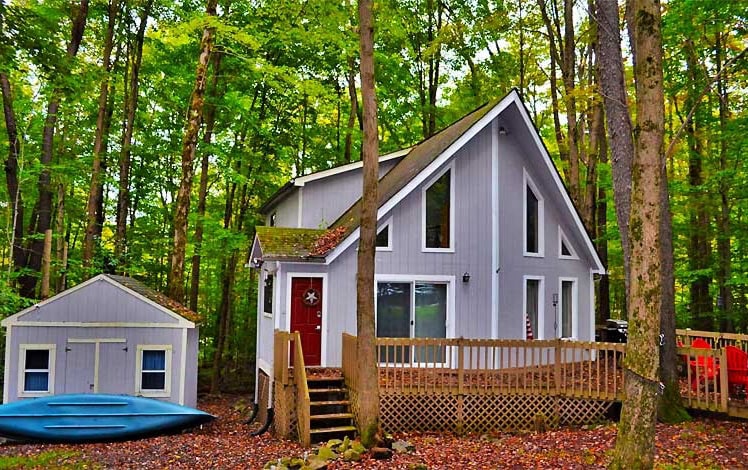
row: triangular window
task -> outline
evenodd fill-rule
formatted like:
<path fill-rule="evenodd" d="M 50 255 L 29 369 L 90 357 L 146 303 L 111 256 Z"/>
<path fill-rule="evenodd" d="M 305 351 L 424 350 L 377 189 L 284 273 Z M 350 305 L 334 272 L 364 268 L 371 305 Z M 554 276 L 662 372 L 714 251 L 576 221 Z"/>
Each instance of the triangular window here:
<path fill-rule="evenodd" d="M 389 247 L 389 225 L 387 225 L 380 231 L 379 231 L 376 237 L 376 247 L 380 248 L 384 248 Z"/>
<path fill-rule="evenodd" d="M 577 255 L 561 227 L 559 225 L 559 258 L 564 259 L 578 259 Z"/>

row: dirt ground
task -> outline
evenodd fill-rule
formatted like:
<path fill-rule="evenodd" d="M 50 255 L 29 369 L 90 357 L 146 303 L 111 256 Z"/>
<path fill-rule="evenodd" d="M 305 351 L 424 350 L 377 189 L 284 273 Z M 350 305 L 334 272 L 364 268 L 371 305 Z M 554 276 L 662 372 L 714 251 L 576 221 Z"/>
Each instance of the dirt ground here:
<path fill-rule="evenodd" d="M 267 433 L 257 437 L 250 436 L 250 431 L 258 427 L 243 425 L 246 414 L 246 401 L 236 396 L 222 396 L 202 399 L 198 407 L 217 416 L 216 422 L 183 434 L 106 444 L 64 445 L 7 443 L 0 446 L 0 468 L 128 468 L 151 469 L 179 468 L 202 469 L 212 468 L 261 469 L 266 462 L 282 457 L 302 455 L 305 451 L 296 443 L 277 439 Z M 400 434 L 394 438 L 408 440 L 416 449 L 413 453 L 397 454 L 390 461 L 374 461 L 366 455 L 357 463 L 333 462 L 329 469 L 411 469 L 416 464 L 424 464 L 430 469 L 560 468 L 603 468 L 608 461 L 615 439 L 615 424 L 609 423 L 585 429 L 562 429 L 539 433 L 496 433 L 460 437 L 442 434 Z M 724 421 L 700 416 L 691 422 L 679 425 L 659 425 L 657 435 L 657 467 L 665 469 L 704 468 L 748 468 L 748 421 Z"/>

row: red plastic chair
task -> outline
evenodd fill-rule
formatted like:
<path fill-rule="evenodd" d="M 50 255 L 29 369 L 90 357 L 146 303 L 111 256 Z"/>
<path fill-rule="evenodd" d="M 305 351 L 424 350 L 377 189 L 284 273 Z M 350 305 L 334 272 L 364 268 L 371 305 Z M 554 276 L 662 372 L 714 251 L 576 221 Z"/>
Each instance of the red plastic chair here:
<path fill-rule="evenodd" d="M 713 381 L 718 374 L 720 366 L 716 365 L 713 357 L 700 356 L 696 355 L 695 359 L 689 361 L 689 365 L 692 371 L 692 376 L 691 385 L 693 390 L 697 390 L 700 385 L 706 382 Z M 701 338 L 696 338 L 691 342 L 691 347 L 697 349 L 712 349 L 711 344 Z"/>
<path fill-rule="evenodd" d="M 745 397 L 748 386 L 748 353 L 734 346 L 725 346 L 728 371 L 728 386 L 731 396 L 741 397 Z"/>

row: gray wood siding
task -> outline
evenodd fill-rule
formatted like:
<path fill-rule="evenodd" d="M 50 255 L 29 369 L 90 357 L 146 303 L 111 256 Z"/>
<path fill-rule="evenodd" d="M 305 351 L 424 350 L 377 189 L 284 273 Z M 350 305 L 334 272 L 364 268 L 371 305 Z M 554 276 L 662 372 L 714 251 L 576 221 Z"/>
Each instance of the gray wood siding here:
<path fill-rule="evenodd" d="M 362 170 L 359 168 L 342 173 L 306 183 L 301 189 L 302 213 L 302 228 L 325 228 L 331 224 L 362 196 Z M 401 159 L 394 159 L 380 163 L 379 170 L 380 178 L 390 170 Z"/>
<path fill-rule="evenodd" d="M 178 320 L 152 305 L 136 297 L 131 293 L 102 279 L 80 289 L 54 299 L 48 303 L 19 317 L 19 321 L 28 322 L 32 321 L 55 322 L 137 322 L 178 324 Z"/>
<path fill-rule="evenodd" d="M 38 327 L 16 326 L 12 328 L 10 348 L 12 352 L 9 367 L 8 402 L 19 400 L 18 389 L 19 345 L 24 344 L 56 344 L 54 394 L 91 391 L 87 389 L 93 377 L 93 344 L 68 344 L 68 339 L 86 339 L 125 338 L 127 343 L 100 344 L 99 388 L 101 393 L 135 394 L 136 360 L 138 345 L 172 345 L 171 372 L 171 393 L 169 397 L 160 399 L 178 403 L 179 397 L 181 375 L 182 339 L 182 329 L 174 328 L 95 328 L 73 327 Z M 185 405 L 196 406 L 197 349 L 197 329 L 188 330 L 188 342 L 185 395 Z M 71 351 L 66 352 L 66 346 L 70 346 Z"/>
<path fill-rule="evenodd" d="M 300 189 L 301 188 L 293 187 L 289 195 L 284 198 L 274 207 L 270 211 L 267 216 L 265 225 L 270 225 L 270 218 L 274 212 L 276 215 L 275 226 L 282 227 L 298 227 L 298 209 Z"/>

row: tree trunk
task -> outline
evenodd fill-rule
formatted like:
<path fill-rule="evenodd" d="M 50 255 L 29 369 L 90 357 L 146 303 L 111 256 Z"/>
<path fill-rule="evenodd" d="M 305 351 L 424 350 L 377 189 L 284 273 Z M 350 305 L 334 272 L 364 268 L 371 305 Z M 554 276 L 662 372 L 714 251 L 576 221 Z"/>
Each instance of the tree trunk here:
<path fill-rule="evenodd" d="M 139 27 L 135 40 L 134 50 L 131 54 L 131 64 L 129 72 L 129 83 L 125 82 L 125 120 L 119 159 L 119 175 L 114 256 L 119 272 L 123 272 L 127 263 L 123 258 L 125 254 L 127 243 L 127 222 L 130 200 L 130 175 L 132 138 L 134 130 L 134 125 L 138 102 L 139 88 L 139 73 L 141 65 L 144 37 L 148 19 L 152 5 L 152 0 L 148 0 L 141 11 Z"/>
<path fill-rule="evenodd" d="M 543 21 L 546 27 L 549 43 L 550 67 L 549 75 L 551 99 L 551 103 L 554 125 L 554 130 L 561 160 L 568 160 L 568 148 L 561 127 L 558 94 L 558 87 L 556 70 L 559 59 L 558 51 L 556 43 L 556 37 L 551 19 L 548 14 L 545 0 L 538 0 L 538 4 L 540 8 Z"/>
<path fill-rule="evenodd" d="M 199 186 L 197 216 L 194 239 L 194 252 L 192 260 L 189 301 L 189 308 L 197 313 L 199 288 L 202 244 L 203 240 L 204 223 L 203 219 L 206 211 L 206 203 L 210 153 L 207 147 L 203 152 L 201 160 L 201 172 Z M 207 146 L 211 144 L 216 115 L 216 107 L 215 102 L 208 101 L 206 104 L 205 119 L 206 126 L 203 141 Z M 213 76 L 210 89 L 208 93 L 211 99 L 216 100 L 219 74 L 222 55 L 217 52 L 213 58 L 212 64 L 213 70 Z"/>
<path fill-rule="evenodd" d="M 717 249 L 718 257 L 716 275 L 716 279 L 718 287 L 718 307 L 720 307 L 720 331 L 729 332 L 735 331 L 732 315 L 732 295 L 731 288 L 728 282 L 731 272 L 731 238 L 730 215 L 730 185 L 727 177 L 723 176 L 719 181 L 720 209 L 717 218 Z M 715 56 L 716 70 L 718 75 L 717 88 L 719 100 L 719 123 L 720 135 L 719 158 L 719 169 L 722 174 L 726 174 L 729 168 L 727 159 L 728 153 L 726 132 L 729 115 L 729 98 L 726 84 L 728 79 L 722 76 L 723 54 L 723 35 L 719 31 L 716 35 L 715 48 Z"/>
<path fill-rule="evenodd" d="M 629 299 L 629 333 L 626 357 L 624 363 L 626 370 L 626 394 L 623 404 L 616 445 L 611 467 L 627 469 L 652 468 L 654 464 L 655 442 L 655 428 L 658 402 L 659 364 L 658 331 L 660 327 L 660 313 L 663 290 L 662 267 L 662 185 L 666 185 L 664 150 L 664 108 L 661 21 L 659 0 L 629 0 L 628 6 L 634 19 L 632 41 L 635 45 L 635 73 L 637 105 L 637 138 L 632 168 L 632 189 L 629 242 L 631 253 L 631 280 Z"/>
<path fill-rule="evenodd" d="M 8 157 L 5 163 L 6 182 L 11 206 L 12 224 L 11 240 L 12 254 L 12 269 L 19 270 L 26 266 L 26 252 L 23 245 L 24 227 L 23 228 L 24 205 L 19 183 L 19 160 L 21 148 L 17 132 L 17 124 L 13 106 L 13 97 L 8 76 L 0 71 L 0 88 L 2 92 L 4 116 L 8 138 Z"/>
<path fill-rule="evenodd" d="M 173 249 L 169 281 L 169 297 L 181 303 L 184 299 L 184 270 L 187 235 L 187 226 L 193 175 L 193 163 L 198 135 L 202 122 L 208 63 L 213 47 L 215 32 L 215 27 L 206 26 L 203 31 L 196 71 L 195 83 L 191 97 L 186 126 L 182 144 L 182 159 L 181 163 L 182 175 L 176 201 L 174 225 Z M 216 16 L 217 0 L 208 0 L 206 11 L 208 16 Z"/>
<path fill-rule="evenodd" d="M 357 340 L 359 395 L 359 415 L 357 420 L 362 444 L 369 448 L 374 445 L 379 427 L 379 408 L 378 375 L 376 359 L 376 343 L 374 301 L 376 218 L 378 206 L 377 186 L 378 182 L 378 155 L 377 110 L 373 48 L 374 44 L 373 5 L 373 0 L 359 0 L 360 47 L 361 55 L 360 70 L 364 124 L 363 147 L 363 187 L 360 234 L 358 257 L 357 290 Z"/>
<path fill-rule="evenodd" d="M 567 182 L 572 200 L 577 206 L 581 207 L 579 156 L 579 135 L 577 123 L 577 116 L 575 90 L 575 77 L 576 61 L 573 16 L 573 8 L 574 0 L 564 0 L 564 25 L 563 60 L 561 68 L 564 85 L 566 108 L 567 136 L 566 140 L 568 149 L 569 172 Z"/>
<path fill-rule="evenodd" d="M 358 114 L 358 100 L 355 81 L 355 59 L 353 56 L 349 56 L 348 61 L 348 66 L 349 68 L 347 80 L 348 84 L 348 90 L 351 108 L 350 111 L 345 138 L 344 159 L 346 163 L 350 163 L 352 160 L 352 151 L 353 131 L 356 118 Z"/>
<path fill-rule="evenodd" d="M 94 142 L 91 181 L 87 205 L 86 230 L 83 249 L 82 262 L 84 268 L 90 268 L 93 261 L 96 229 L 98 217 L 97 210 L 99 206 L 98 201 L 101 183 L 101 168 L 102 154 L 105 150 L 104 143 L 104 132 L 107 128 L 106 122 L 108 106 L 108 94 L 112 64 L 110 60 L 114 42 L 114 31 L 119 9 L 119 0 L 110 0 L 108 7 L 108 22 L 104 45 L 102 64 L 104 71 L 104 77 L 100 85 L 96 130 Z"/>
<path fill-rule="evenodd" d="M 53 157 L 54 135 L 60 106 L 62 91 L 55 88 L 48 104 L 43 130 L 42 145 L 42 152 L 40 160 L 42 169 L 39 176 L 38 185 L 39 197 L 36 226 L 37 237 L 31 243 L 28 266 L 32 271 L 40 272 L 44 245 L 44 233 L 51 228 L 51 216 L 53 196 L 51 184 L 51 172 L 50 165 Z M 84 34 L 89 4 L 89 0 L 81 0 L 73 21 L 70 41 L 67 47 L 67 55 L 68 61 L 76 56 Z M 34 297 L 37 279 L 36 274 L 22 276 L 20 294 L 25 297 Z"/>

